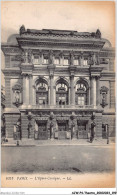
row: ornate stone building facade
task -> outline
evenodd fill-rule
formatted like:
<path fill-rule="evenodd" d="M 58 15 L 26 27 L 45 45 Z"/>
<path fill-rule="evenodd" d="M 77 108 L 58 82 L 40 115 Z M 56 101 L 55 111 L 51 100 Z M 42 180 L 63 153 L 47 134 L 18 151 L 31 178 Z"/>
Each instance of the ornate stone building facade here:
<path fill-rule="evenodd" d="M 87 138 L 88 133 L 92 125 L 95 129 L 95 136 L 103 138 L 106 137 L 107 128 L 109 128 L 109 136 L 115 136 L 115 95 L 114 88 L 115 84 L 114 61 L 114 49 L 108 40 L 101 38 L 101 32 L 98 30 L 92 33 L 84 32 L 45 29 L 39 30 L 26 29 L 23 25 L 20 29 L 19 34 L 14 34 L 9 37 L 7 43 L 2 43 L 2 48 L 5 58 L 5 67 L 3 70 L 5 81 L 5 87 L 6 107 L 4 113 L 6 133 L 7 138 L 22 139 L 37 139 L 41 140 L 52 139 L 83 139 Z"/>

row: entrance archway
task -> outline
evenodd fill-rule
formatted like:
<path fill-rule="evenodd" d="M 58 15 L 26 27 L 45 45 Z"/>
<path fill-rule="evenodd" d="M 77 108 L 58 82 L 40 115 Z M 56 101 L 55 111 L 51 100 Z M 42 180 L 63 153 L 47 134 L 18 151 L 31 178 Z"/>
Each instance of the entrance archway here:
<path fill-rule="evenodd" d="M 87 139 L 88 131 L 88 121 L 86 120 L 79 120 L 77 121 L 78 129 L 78 139 Z"/>
<path fill-rule="evenodd" d="M 58 139 L 67 139 L 67 132 L 69 127 L 68 126 L 68 121 L 66 120 L 57 120 L 58 128 Z"/>
<path fill-rule="evenodd" d="M 35 123 L 35 139 L 43 140 L 47 140 L 48 138 L 47 125 L 47 121 L 45 120 L 36 120 Z"/>

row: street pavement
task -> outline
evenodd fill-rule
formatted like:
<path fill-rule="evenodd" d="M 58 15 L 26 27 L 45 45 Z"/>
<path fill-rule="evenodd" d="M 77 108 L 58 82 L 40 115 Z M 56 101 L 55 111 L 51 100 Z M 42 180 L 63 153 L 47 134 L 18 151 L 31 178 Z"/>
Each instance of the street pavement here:
<path fill-rule="evenodd" d="M 51 173 L 56 172 L 67 172 L 76 173 L 99 172 L 109 172 L 114 171 L 115 167 L 115 149 L 114 144 L 109 144 L 96 142 L 96 140 L 92 143 L 88 143 L 86 139 L 84 142 L 75 140 L 71 142 L 67 143 L 63 140 L 56 140 L 58 141 L 58 145 L 53 141 L 48 140 L 48 144 L 45 140 L 44 143 L 41 139 L 41 143 L 38 139 L 37 145 L 28 145 L 24 147 L 22 147 L 22 145 L 15 147 L 11 146 L 7 147 L 1 147 L 2 157 L 2 162 L 1 169 L 2 167 L 2 172 L 21 173 L 38 173 L 47 172 Z M 80 144 L 76 144 L 76 141 L 78 143 Z"/>

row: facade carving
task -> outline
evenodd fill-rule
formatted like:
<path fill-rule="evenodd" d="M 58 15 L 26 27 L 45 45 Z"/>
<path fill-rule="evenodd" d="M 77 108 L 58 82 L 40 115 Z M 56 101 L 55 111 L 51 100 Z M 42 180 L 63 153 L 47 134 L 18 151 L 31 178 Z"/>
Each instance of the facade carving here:
<path fill-rule="evenodd" d="M 104 126 L 108 125 L 110 133 L 109 135 L 113 135 L 115 131 L 115 123 L 108 122 L 108 116 L 114 118 L 115 116 L 113 110 L 115 108 L 114 85 L 115 80 L 114 65 L 114 48 L 112 48 L 109 40 L 103 39 L 99 28 L 96 32 L 90 33 L 82 33 L 75 31 L 66 31 L 45 29 L 41 30 L 36 30 L 26 29 L 23 25 L 20 29 L 19 35 L 17 35 L 17 46 L 8 42 L 6 44 L 2 44 L 2 48 L 5 58 L 5 68 L 3 71 L 5 78 L 5 87 L 6 107 L 4 112 L 4 116 L 6 123 L 6 137 L 15 139 L 14 135 L 18 135 L 20 139 L 26 138 L 31 139 L 86 139 L 88 135 L 88 131 L 95 127 L 96 135 L 98 137 L 103 137 Z M 18 118 L 20 118 L 20 132 L 17 127 Z M 105 45 L 108 41 L 110 46 L 106 49 Z M 10 119 L 14 116 L 14 112 L 16 115 L 13 120 Z M 12 112 L 8 111 L 10 107 L 12 108 Z M 106 122 L 103 124 L 103 117 Z M 10 128 L 7 124 L 11 123 Z M 13 57 L 9 58 L 8 59 L 8 55 Z M 13 52 L 15 56 L 11 56 Z M 93 120 L 91 116 L 95 116 Z M 19 82 L 18 79 L 19 79 L 23 82 Z M 11 80 L 14 81 L 12 85 Z"/>

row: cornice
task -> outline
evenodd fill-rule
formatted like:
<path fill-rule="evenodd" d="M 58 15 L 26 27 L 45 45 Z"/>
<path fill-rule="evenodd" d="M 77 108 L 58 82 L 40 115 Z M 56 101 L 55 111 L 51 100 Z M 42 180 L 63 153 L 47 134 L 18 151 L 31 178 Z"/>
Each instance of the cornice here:
<path fill-rule="evenodd" d="M 116 76 L 115 72 L 111 71 L 106 71 L 108 72 L 101 72 L 101 78 L 102 76 L 107 77 L 111 77 L 115 78 L 115 74 Z"/>
<path fill-rule="evenodd" d="M 24 69 L 28 70 L 32 70 L 34 67 L 35 66 L 31 63 L 21 63 L 20 67 L 23 71 L 23 69 L 26 70 Z"/>
<path fill-rule="evenodd" d="M 54 111 L 52 112 L 57 111 L 73 111 L 76 112 L 74 111 L 85 112 L 91 112 L 89 111 L 93 112 L 97 112 L 97 109 L 89 108 L 70 108 L 72 107 L 66 108 L 56 108 L 58 107 L 50 108 L 31 108 L 25 107 L 27 108 L 21 108 L 18 110 L 23 111 L 33 111 L 31 110 L 36 111 L 52 111 L 50 112 Z"/>
<path fill-rule="evenodd" d="M 101 50 L 99 54 L 99 57 L 110 57 L 115 58 L 115 50 L 111 49 L 109 50 Z"/>
<path fill-rule="evenodd" d="M 85 32 L 81 32 L 70 30 L 62 30 L 46 29 L 38 30 L 34 29 L 30 29 L 24 30 L 23 28 L 23 32 L 21 28 L 20 35 L 20 36 L 25 37 L 42 37 L 40 36 L 47 37 L 59 37 L 63 38 L 61 37 L 68 38 L 82 38 L 80 37 L 87 38 L 91 38 L 100 39 L 101 37 L 102 36 L 98 37 L 96 33 L 92 32 L 94 33 Z"/>
<path fill-rule="evenodd" d="M 109 111 L 103 112 L 102 116 L 103 115 L 116 115 L 115 111 L 113 110 L 114 111 Z"/>
<path fill-rule="evenodd" d="M 20 112 L 18 108 L 5 108 L 4 113 L 5 114 L 20 114 Z"/>
<path fill-rule="evenodd" d="M 2 69 L 2 73 L 3 71 L 4 75 L 8 75 L 9 76 L 14 75 L 21 74 L 21 71 L 18 67 L 17 69 L 11 68 L 5 68 L 7 69 Z"/>
<path fill-rule="evenodd" d="M 49 46 L 53 47 L 57 46 L 55 47 L 71 47 L 82 48 L 80 47 L 84 48 L 88 48 L 90 47 L 94 49 L 96 48 L 101 49 L 103 46 L 105 42 L 104 42 L 101 40 L 96 41 L 98 40 L 60 40 L 62 39 L 58 40 L 54 39 L 53 40 L 49 39 L 38 39 L 24 38 L 20 37 L 16 39 L 18 40 L 18 42 L 21 47 L 28 46 L 45 47 Z"/>
<path fill-rule="evenodd" d="M 11 45 L 7 44 L 2 44 L 1 47 L 2 50 L 5 55 L 10 54 L 15 54 L 13 53 L 17 54 L 21 54 L 21 50 L 22 51 L 19 46 L 20 45 L 13 45 L 9 44 Z"/>

